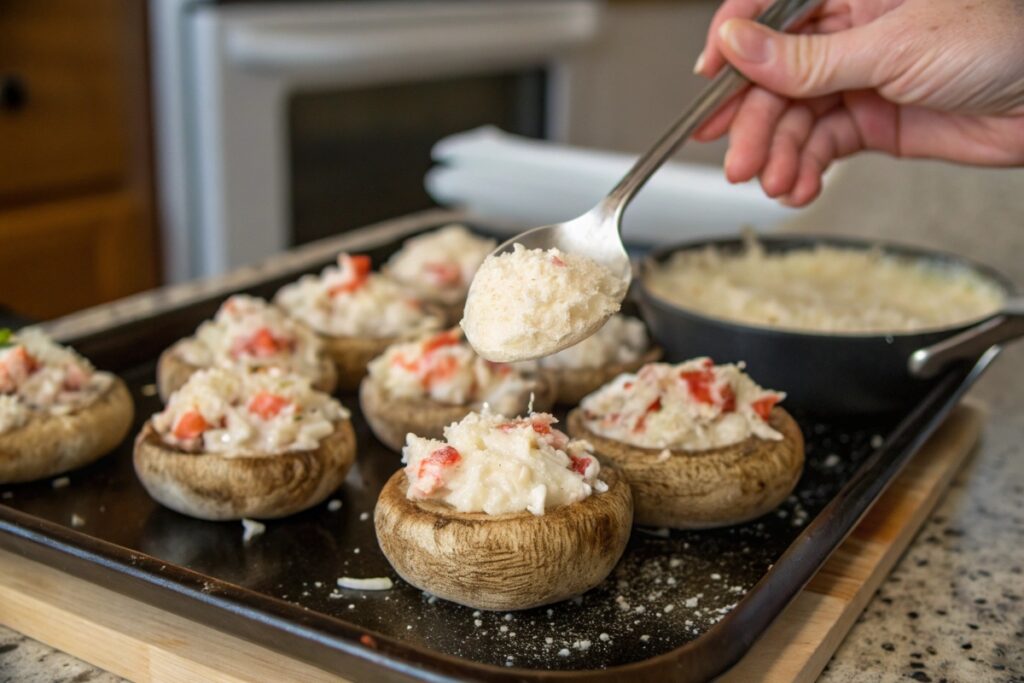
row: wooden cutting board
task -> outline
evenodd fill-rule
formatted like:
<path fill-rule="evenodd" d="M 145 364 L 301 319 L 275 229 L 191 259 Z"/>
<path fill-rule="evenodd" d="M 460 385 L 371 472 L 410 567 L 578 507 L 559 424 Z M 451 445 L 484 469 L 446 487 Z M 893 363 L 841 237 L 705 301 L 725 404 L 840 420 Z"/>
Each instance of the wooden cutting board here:
<path fill-rule="evenodd" d="M 10 553 L 0 551 L 0 623 L 105 669 L 134 681 L 244 681 L 339 680 L 336 675 Z M 718 680 L 733 683 L 759 680 L 785 682 L 814 680 L 904 550 L 976 443 L 986 414 L 977 404 L 967 403 L 957 408 L 933 437 L 910 462 L 837 551 L 735 668 Z"/>

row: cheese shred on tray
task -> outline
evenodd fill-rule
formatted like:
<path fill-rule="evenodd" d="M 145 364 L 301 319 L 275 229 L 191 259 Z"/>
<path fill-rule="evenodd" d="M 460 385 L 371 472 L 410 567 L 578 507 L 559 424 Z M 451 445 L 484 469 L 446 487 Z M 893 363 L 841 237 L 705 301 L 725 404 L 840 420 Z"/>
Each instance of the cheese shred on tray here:
<path fill-rule="evenodd" d="M 581 440 L 572 440 L 564 433 L 552 426 L 557 420 L 549 414 L 535 413 L 526 417 L 510 419 L 495 412 L 469 413 L 464 419 L 445 428 L 443 441 L 421 438 L 409 433 L 403 455 L 410 499 L 442 502 L 461 512 L 481 512 L 494 515 L 527 511 L 539 516 L 552 508 L 581 501 L 593 494 L 607 491 L 607 485 L 599 478 L 600 466 L 590 444 Z"/>

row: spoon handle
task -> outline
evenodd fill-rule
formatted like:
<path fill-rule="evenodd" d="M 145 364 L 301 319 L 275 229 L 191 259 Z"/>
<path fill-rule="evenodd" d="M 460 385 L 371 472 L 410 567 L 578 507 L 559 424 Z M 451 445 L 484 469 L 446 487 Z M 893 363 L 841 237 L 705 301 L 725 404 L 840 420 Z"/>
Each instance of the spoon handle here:
<path fill-rule="evenodd" d="M 705 88 L 693 103 L 653 146 L 642 156 L 599 205 L 599 209 L 618 218 L 637 192 L 663 163 L 668 160 L 705 119 L 731 97 L 740 91 L 748 82 L 743 75 L 731 66 L 726 66 Z M 758 22 L 776 30 L 787 30 L 806 16 L 824 0 L 777 0 L 758 18 Z"/>

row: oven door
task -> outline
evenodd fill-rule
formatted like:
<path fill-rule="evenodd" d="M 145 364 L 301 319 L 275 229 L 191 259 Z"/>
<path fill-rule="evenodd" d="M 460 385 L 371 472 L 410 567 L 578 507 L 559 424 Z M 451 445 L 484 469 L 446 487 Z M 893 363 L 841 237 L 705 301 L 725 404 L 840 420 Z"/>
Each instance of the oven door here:
<path fill-rule="evenodd" d="M 168 275 L 176 280 L 211 274 L 261 259 L 285 247 L 430 205 L 422 186 L 432 142 L 453 132 L 489 123 L 527 136 L 563 138 L 569 85 L 564 60 L 570 50 L 596 37 L 601 3 L 590 0 L 479 3 L 450 2 L 180 3 L 176 20 L 180 35 L 168 35 L 167 5 L 154 15 L 155 52 L 162 197 Z"/>

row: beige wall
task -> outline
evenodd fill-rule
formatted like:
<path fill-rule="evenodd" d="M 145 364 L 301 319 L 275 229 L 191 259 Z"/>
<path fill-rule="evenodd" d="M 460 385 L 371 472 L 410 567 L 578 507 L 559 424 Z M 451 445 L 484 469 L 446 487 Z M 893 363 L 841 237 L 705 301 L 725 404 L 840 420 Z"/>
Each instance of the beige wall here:
<path fill-rule="evenodd" d="M 702 47 L 708 23 L 719 3 L 715 0 L 697 0 L 688 2 L 641 2 L 608 5 L 601 39 L 572 58 L 576 85 L 572 94 L 573 112 L 568 123 L 568 143 L 611 150 L 638 152 L 648 147 L 681 112 L 706 81 L 691 74 L 692 67 Z M 719 164 L 725 148 L 719 143 L 708 146 L 690 142 L 681 154 L 683 158 Z"/>

